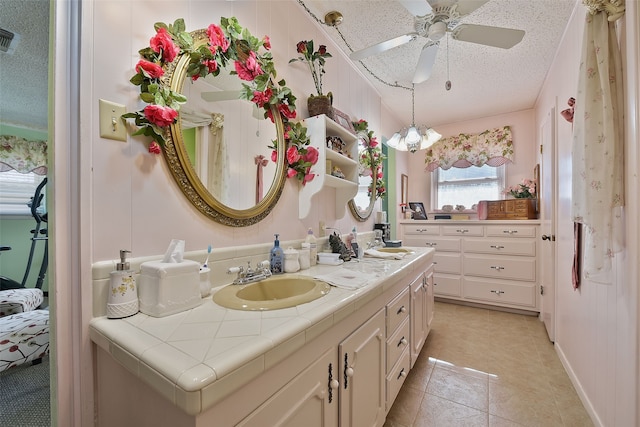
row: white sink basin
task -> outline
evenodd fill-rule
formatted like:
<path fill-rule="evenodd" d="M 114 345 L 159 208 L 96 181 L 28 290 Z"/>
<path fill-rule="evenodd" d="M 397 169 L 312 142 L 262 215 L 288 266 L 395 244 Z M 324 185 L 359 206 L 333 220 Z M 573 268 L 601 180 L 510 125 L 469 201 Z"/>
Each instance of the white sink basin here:
<path fill-rule="evenodd" d="M 213 294 L 213 301 L 219 305 L 228 308 L 250 311 L 256 310 L 260 311 L 287 308 L 292 307 L 315 300 L 327 294 L 330 290 L 330 285 L 325 282 L 307 276 L 293 275 L 273 276 L 264 280 L 244 285 L 228 285 Z"/>

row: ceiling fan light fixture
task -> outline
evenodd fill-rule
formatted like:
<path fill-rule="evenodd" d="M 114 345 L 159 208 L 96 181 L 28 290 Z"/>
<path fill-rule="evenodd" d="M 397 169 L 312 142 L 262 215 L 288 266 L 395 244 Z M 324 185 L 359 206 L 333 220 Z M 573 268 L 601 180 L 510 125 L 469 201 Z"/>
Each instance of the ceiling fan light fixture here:
<path fill-rule="evenodd" d="M 446 22 L 441 21 L 437 21 L 430 25 L 428 31 L 428 38 L 434 41 L 439 41 L 446 34 L 447 26 Z"/>

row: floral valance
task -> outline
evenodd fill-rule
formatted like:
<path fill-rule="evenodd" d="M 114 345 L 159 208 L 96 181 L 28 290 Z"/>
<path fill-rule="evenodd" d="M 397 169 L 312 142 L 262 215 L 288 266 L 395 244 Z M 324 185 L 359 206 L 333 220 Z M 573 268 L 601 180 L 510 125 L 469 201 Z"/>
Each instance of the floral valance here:
<path fill-rule="evenodd" d="M 31 141 L 15 136 L 0 136 L 0 172 L 2 172 L 14 169 L 18 172 L 23 173 L 28 173 L 32 172 L 38 175 L 46 175 L 47 171 L 47 141 Z"/>
<path fill-rule="evenodd" d="M 509 125 L 504 127 L 491 129 L 478 134 L 462 134 L 441 139 L 430 147 L 426 152 L 425 162 L 426 166 L 426 171 L 431 172 L 439 167 L 446 170 L 452 167 L 465 168 L 472 166 L 482 166 L 486 164 L 495 167 L 502 165 L 509 161 L 513 161 L 514 152 L 512 134 Z"/>

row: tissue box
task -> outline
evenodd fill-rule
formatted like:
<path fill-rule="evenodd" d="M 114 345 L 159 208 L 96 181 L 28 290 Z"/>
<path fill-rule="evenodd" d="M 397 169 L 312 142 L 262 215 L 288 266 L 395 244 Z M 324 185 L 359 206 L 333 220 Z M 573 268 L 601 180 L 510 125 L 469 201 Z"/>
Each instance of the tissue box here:
<path fill-rule="evenodd" d="M 138 282 L 138 291 L 140 311 L 145 314 L 156 317 L 162 317 L 193 308 L 201 304 L 200 282 L 199 277 L 200 263 L 190 260 L 184 260 L 179 263 L 165 263 L 158 261 L 143 262 L 140 267 L 141 272 Z"/>

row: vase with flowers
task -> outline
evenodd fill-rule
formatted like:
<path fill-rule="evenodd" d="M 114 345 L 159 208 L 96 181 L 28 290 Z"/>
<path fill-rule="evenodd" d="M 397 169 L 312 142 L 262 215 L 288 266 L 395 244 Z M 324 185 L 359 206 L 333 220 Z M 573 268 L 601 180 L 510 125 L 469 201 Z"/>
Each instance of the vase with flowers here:
<path fill-rule="evenodd" d="M 332 106 L 333 96 L 331 91 L 324 95 L 322 85 L 322 80 L 325 73 L 325 59 L 333 56 L 327 52 L 325 45 L 319 45 L 318 49 L 314 52 L 314 43 L 312 39 L 308 41 L 301 41 L 297 43 L 296 48 L 297 52 L 300 56 L 291 59 L 288 63 L 298 62 L 302 62 L 306 63 L 311 73 L 314 82 L 317 95 L 310 94 L 308 101 L 309 116 L 313 116 L 321 114 L 332 115 Z"/>
<path fill-rule="evenodd" d="M 537 198 L 536 185 L 536 181 L 529 179 L 523 179 L 522 182 L 514 186 L 507 187 L 503 192 L 503 194 L 510 195 L 515 198 L 528 198 L 533 199 Z"/>

